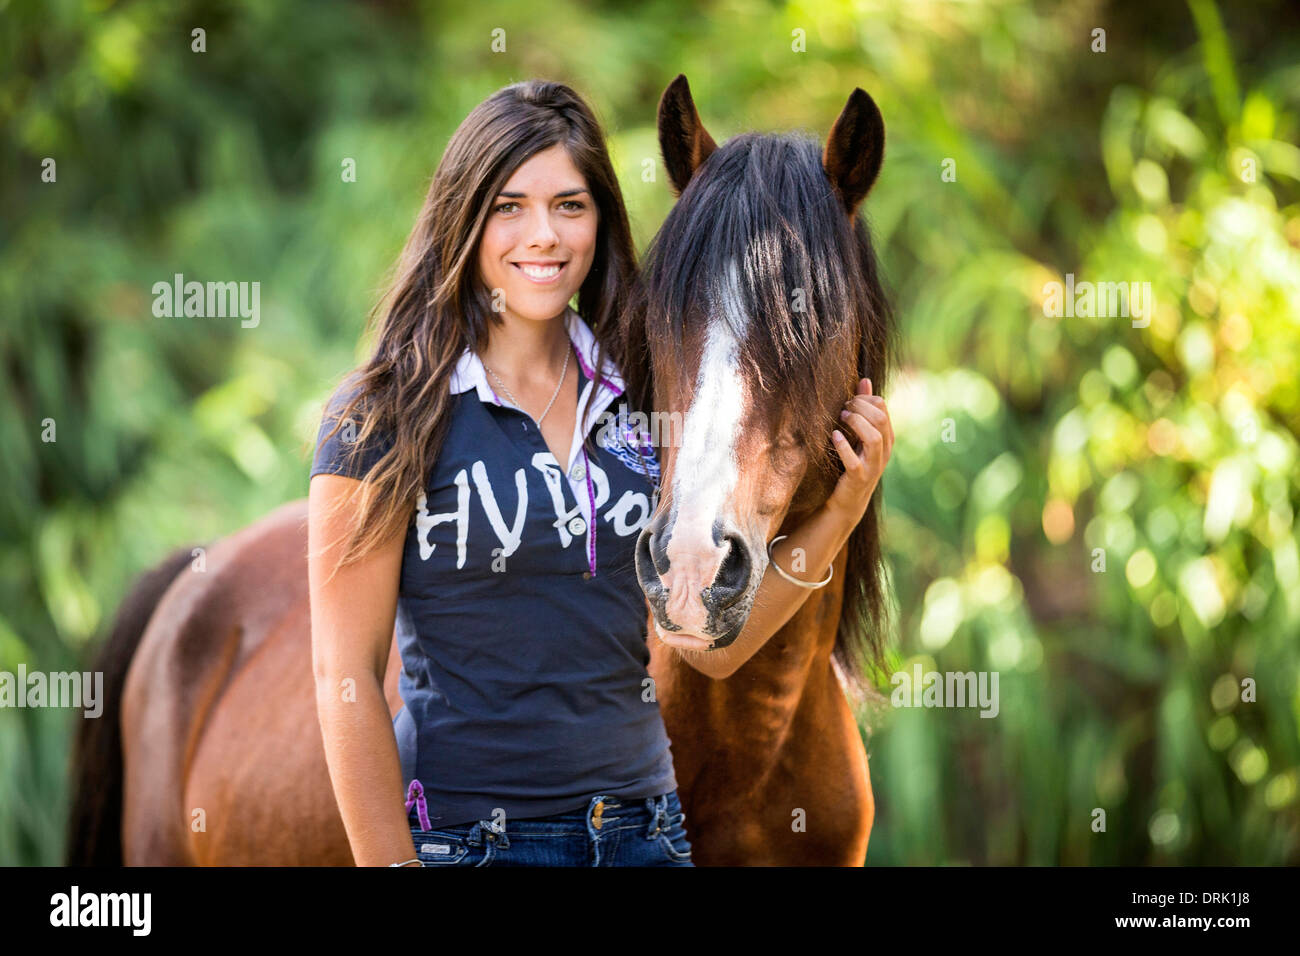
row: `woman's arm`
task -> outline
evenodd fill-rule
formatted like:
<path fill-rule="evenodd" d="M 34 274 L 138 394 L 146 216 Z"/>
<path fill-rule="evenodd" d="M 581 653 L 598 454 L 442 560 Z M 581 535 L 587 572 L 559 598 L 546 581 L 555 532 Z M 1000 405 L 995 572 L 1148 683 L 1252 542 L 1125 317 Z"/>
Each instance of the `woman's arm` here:
<path fill-rule="evenodd" d="M 313 659 L 318 714 L 331 782 L 357 866 L 385 865 L 413 859 L 416 855 L 404 805 L 402 773 L 392 721 L 382 687 L 393 636 L 399 578 L 405 534 L 399 532 L 359 561 L 342 568 L 326 583 L 356 517 L 354 496 L 362 482 L 341 476 L 320 473 L 310 481 L 308 555 Z"/>
<path fill-rule="evenodd" d="M 857 431 L 863 446 L 857 454 L 838 431 L 832 434 L 835 446 L 846 468 L 828 500 L 797 528 L 772 548 L 773 561 L 793 577 L 810 582 L 820 581 L 862 518 L 892 452 L 894 437 L 884 399 L 872 394 L 870 379 L 860 380 L 857 394 L 844 404 L 849 416 L 843 422 Z M 814 590 L 792 585 L 769 565 L 756 594 L 753 609 L 742 631 L 730 646 L 711 651 L 695 651 L 678 646 L 678 652 L 696 669 L 716 679 L 724 679 L 735 672 L 793 617 Z M 795 555 L 802 555 L 803 572 L 793 571 Z M 673 644 L 672 634 L 663 634 L 664 643 Z"/>

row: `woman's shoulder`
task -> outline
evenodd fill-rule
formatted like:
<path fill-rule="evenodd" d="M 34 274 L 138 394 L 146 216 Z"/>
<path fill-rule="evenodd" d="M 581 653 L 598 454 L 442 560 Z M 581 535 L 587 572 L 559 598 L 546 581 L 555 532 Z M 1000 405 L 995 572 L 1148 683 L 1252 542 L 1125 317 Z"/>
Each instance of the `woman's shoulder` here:
<path fill-rule="evenodd" d="M 310 476 L 325 473 L 360 478 L 367 474 L 393 445 L 392 435 L 382 428 L 372 427 L 369 435 L 362 439 L 366 426 L 367 402 L 355 402 L 362 389 L 359 373 L 353 371 L 335 389 L 326 403 L 316 441 L 316 446 Z"/>

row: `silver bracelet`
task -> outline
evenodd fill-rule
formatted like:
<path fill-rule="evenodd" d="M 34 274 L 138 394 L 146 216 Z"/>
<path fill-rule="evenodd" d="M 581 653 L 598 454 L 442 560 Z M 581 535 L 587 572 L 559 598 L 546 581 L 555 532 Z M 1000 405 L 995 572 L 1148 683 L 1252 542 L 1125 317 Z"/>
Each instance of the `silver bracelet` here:
<path fill-rule="evenodd" d="M 390 867 L 402 867 L 413 863 L 423 867 L 424 865 L 422 861 L 417 858 L 412 859 L 407 861 L 391 863 L 387 865 Z"/>
<path fill-rule="evenodd" d="M 827 575 L 824 580 L 814 583 L 806 582 L 795 578 L 779 567 L 772 555 L 772 549 L 775 543 L 789 536 L 779 535 L 770 542 L 768 548 L 770 564 L 784 579 L 797 586 L 809 589 L 815 589 L 823 587 L 830 582 L 833 575 L 833 562 L 829 567 Z"/>

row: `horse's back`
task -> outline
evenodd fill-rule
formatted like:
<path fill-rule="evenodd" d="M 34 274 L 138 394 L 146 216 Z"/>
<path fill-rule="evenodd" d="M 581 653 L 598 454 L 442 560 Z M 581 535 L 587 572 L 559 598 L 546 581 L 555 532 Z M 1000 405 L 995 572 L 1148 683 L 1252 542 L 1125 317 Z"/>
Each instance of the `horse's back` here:
<path fill-rule="evenodd" d="M 168 588 L 151 619 L 129 671 L 122 705 L 124 766 L 123 859 L 129 865 L 352 863 L 352 857 L 332 792 L 316 712 L 306 554 L 306 501 L 299 499 L 215 544 Z M 396 703 L 394 663 L 391 659 L 386 687 L 391 707 Z"/>

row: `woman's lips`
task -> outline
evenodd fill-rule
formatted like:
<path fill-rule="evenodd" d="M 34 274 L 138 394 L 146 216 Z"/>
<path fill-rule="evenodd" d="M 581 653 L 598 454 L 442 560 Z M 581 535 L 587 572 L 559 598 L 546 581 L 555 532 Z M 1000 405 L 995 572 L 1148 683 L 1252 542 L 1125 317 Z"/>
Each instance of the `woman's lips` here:
<path fill-rule="evenodd" d="M 539 285 L 548 285 L 557 282 L 567 263 L 555 263 L 544 265 L 536 263 L 522 263 L 516 262 L 511 264 L 530 282 Z"/>

